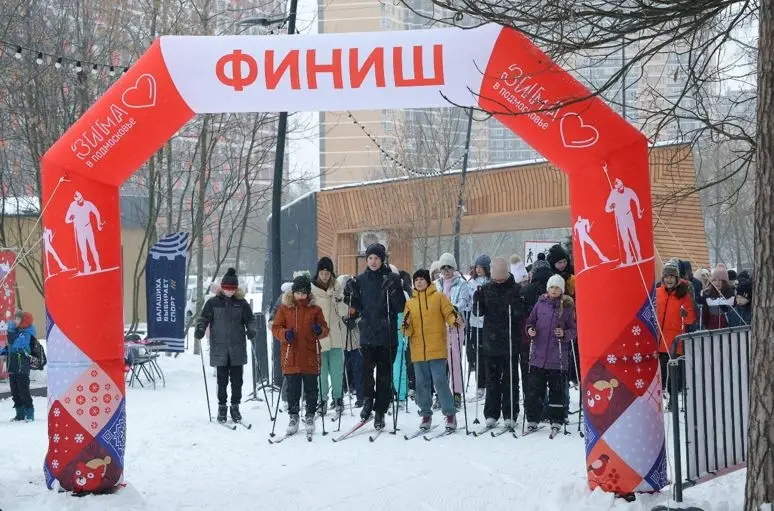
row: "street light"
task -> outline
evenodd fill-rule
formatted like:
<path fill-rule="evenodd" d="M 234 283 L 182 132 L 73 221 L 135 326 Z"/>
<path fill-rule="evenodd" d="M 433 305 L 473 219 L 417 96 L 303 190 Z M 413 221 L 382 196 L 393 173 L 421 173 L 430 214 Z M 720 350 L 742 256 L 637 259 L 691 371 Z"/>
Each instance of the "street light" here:
<path fill-rule="evenodd" d="M 283 24 L 289 20 L 289 17 L 277 18 L 253 17 L 250 17 L 239 20 L 236 25 L 245 26 L 257 26 L 266 27 L 279 24 Z"/>

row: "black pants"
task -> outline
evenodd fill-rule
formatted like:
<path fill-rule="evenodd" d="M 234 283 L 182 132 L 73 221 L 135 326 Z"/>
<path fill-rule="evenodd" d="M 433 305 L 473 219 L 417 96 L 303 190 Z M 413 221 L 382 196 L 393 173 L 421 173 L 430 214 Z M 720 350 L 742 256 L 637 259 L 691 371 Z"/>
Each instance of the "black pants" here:
<path fill-rule="evenodd" d="M 244 368 L 241 364 L 237 366 L 217 366 L 217 394 L 219 407 L 227 405 L 227 387 L 230 379 L 231 385 L 231 405 L 240 405 L 242 394 L 243 376 Z"/>
<path fill-rule="evenodd" d="M 393 390 L 392 383 L 392 369 L 397 353 L 397 345 L 386 346 L 362 345 L 361 350 L 363 357 L 363 377 L 364 397 L 374 399 L 374 412 L 386 413 L 392 399 Z M 374 369 L 377 373 L 374 379 Z"/>
<path fill-rule="evenodd" d="M 483 344 L 484 340 L 483 333 L 483 328 L 469 327 L 469 338 L 467 342 L 467 347 L 466 352 L 468 361 L 469 369 L 476 372 L 477 383 L 476 389 L 484 389 L 486 386 L 486 363 L 483 351 Z M 476 367 L 477 351 L 479 363 L 482 365 L 481 371 Z"/>
<path fill-rule="evenodd" d="M 10 387 L 12 395 L 12 400 L 16 409 L 33 408 L 33 403 L 30 391 L 30 380 L 29 375 L 19 374 L 15 374 L 11 373 L 9 378 L 10 380 Z"/>
<path fill-rule="evenodd" d="M 548 420 L 553 424 L 562 424 L 564 421 L 564 374 L 559 370 L 551 370 L 532 366 L 529 371 L 529 388 L 527 394 L 527 400 L 526 409 L 528 422 L 541 422 L 545 401 L 546 386 L 548 386 L 549 400 L 547 416 Z"/>
<path fill-rule="evenodd" d="M 489 356 L 485 359 L 480 359 L 481 363 L 486 363 L 486 396 L 484 408 L 484 414 L 486 418 L 499 419 L 501 411 L 504 419 L 516 419 L 519 413 L 519 357 L 517 351 L 513 357 L 503 356 L 493 357 Z M 511 416 L 511 399 L 514 407 L 513 413 Z M 512 382 L 511 379 L 511 369 L 512 371 Z M 510 361 L 512 365 L 508 366 Z"/>
<path fill-rule="evenodd" d="M 665 353 L 661 353 L 659 354 L 662 388 L 664 393 L 671 394 L 672 389 L 670 380 L 668 382 L 669 372 L 668 364 L 669 360 L 669 355 Z M 678 392 L 682 392 L 684 387 L 684 371 L 685 369 L 684 360 L 678 360 L 677 385 Z"/>
<path fill-rule="evenodd" d="M 286 376 L 286 383 L 288 402 L 288 414 L 299 414 L 300 408 L 300 400 L 303 388 L 306 410 L 306 415 L 313 415 L 316 413 L 319 394 L 318 385 L 318 374 L 291 374 Z"/>

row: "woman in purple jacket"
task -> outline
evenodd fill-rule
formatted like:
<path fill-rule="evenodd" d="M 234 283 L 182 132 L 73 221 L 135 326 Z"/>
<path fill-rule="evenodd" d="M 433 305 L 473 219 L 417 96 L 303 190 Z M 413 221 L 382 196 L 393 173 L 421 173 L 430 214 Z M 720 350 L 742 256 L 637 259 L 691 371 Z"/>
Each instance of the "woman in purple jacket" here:
<path fill-rule="evenodd" d="M 574 302 L 570 296 L 564 295 L 565 281 L 560 275 L 555 274 L 547 282 L 547 293 L 539 298 L 526 323 L 526 329 L 531 339 L 530 345 L 529 387 L 526 407 L 528 431 L 535 431 L 540 421 L 544 403 L 544 398 L 547 385 L 549 390 L 549 400 L 548 415 L 553 435 L 560 430 L 563 419 L 564 397 L 563 381 L 569 365 L 570 340 L 576 337 L 576 324 Z"/>

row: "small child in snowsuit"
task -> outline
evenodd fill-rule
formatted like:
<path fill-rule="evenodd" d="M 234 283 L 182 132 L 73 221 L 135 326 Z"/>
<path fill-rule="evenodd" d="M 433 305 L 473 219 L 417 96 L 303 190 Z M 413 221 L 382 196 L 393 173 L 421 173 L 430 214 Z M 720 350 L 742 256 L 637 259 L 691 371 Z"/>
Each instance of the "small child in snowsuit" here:
<path fill-rule="evenodd" d="M 10 385 L 15 411 L 15 415 L 11 421 L 34 421 L 34 409 L 30 389 L 30 375 L 31 339 L 36 333 L 33 323 L 33 317 L 31 313 L 18 310 L 15 315 L 15 321 L 8 323 L 8 345 L 0 349 L 0 355 L 7 355 L 8 359 L 7 367 L 10 374 Z"/>
<path fill-rule="evenodd" d="M 563 421 L 564 395 L 564 379 L 569 366 L 570 341 L 576 337 L 576 324 L 574 302 L 570 296 L 564 295 L 566 281 L 557 273 L 548 280 L 547 286 L 548 292 L 539 298 L 526 323 L 526 330 L 531 339 L 530 346 L 529 387 L 526 409 L 529 432 L 537 429 L 544 405 L 545 388 L 548 384 L 549 392 L 548 418 L 554 435 L 559 430 Z"/>
<path fill-rule="evenodd" d="M 306 433 L 313 433 L 318 400 L 318 380 L 320 373 L 320 350 L 319 339 L 329 336 L 329 328 L 325 320 L 322 309 L 314 303 L 314 298 L 311 291 L 311 279 L 306 275 L 298 275 L 293 282 L 292 289 L 283 296 L 282 304 L 279 308 L 272 325 L 272 335 L 282 342 L 281 362 L 287 390 L 289 422 L 286 433 L 291 436 L 298 431 L 299 423 L 300 400 L 303 386 L 306 406 L 305 425 Z"/>
<path fill-rule="evenodd" d="M 457 426 L 456 417 L 456 410 L 447 375 L 447 325 L 456 328 L 461 326 L 462 320 L 449 299 L 434 286 L 430 285 L 432 281 L 429 270 L 419 269 L 413 276 L 415 290 L 411 299 L 406 303 L 402 326 L 403 334 L 410 339 L 410 346 L 416 381 L 416 400 L 421 418 L 420 429 L 427 430 L 431 427 L 432 417 L 432 385 L 434 385 L 441 404 L 442 412 L 446 418 L 446 429 L 455 430 Z"/>

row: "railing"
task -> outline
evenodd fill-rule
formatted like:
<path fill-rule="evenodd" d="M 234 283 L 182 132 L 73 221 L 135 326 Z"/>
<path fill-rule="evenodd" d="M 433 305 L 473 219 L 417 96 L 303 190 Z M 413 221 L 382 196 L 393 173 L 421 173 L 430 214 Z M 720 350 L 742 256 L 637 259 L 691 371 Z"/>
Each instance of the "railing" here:
<path fill-rule="evenodd" d="M 747 443 L 750 342 L 750 326 L 717 330 L 695 332 L 677 337 L 671 346 L 672 358 L 669 364 L 669 384 L 672 407 L 675 500 L 682 502 L 682 489 L 700 483 L 730 469 L 741 468 L 747 464 Z M 681 415 L 684 423 L 686 474 L 683 481 L 682 468 Z M 682 392 L 682 411 L 678 411 L 679 376 L 683 370 L 684 388 Z M 681 340 L 684 344 L 684 365 L 678 363 L 677 346 Z"/>

